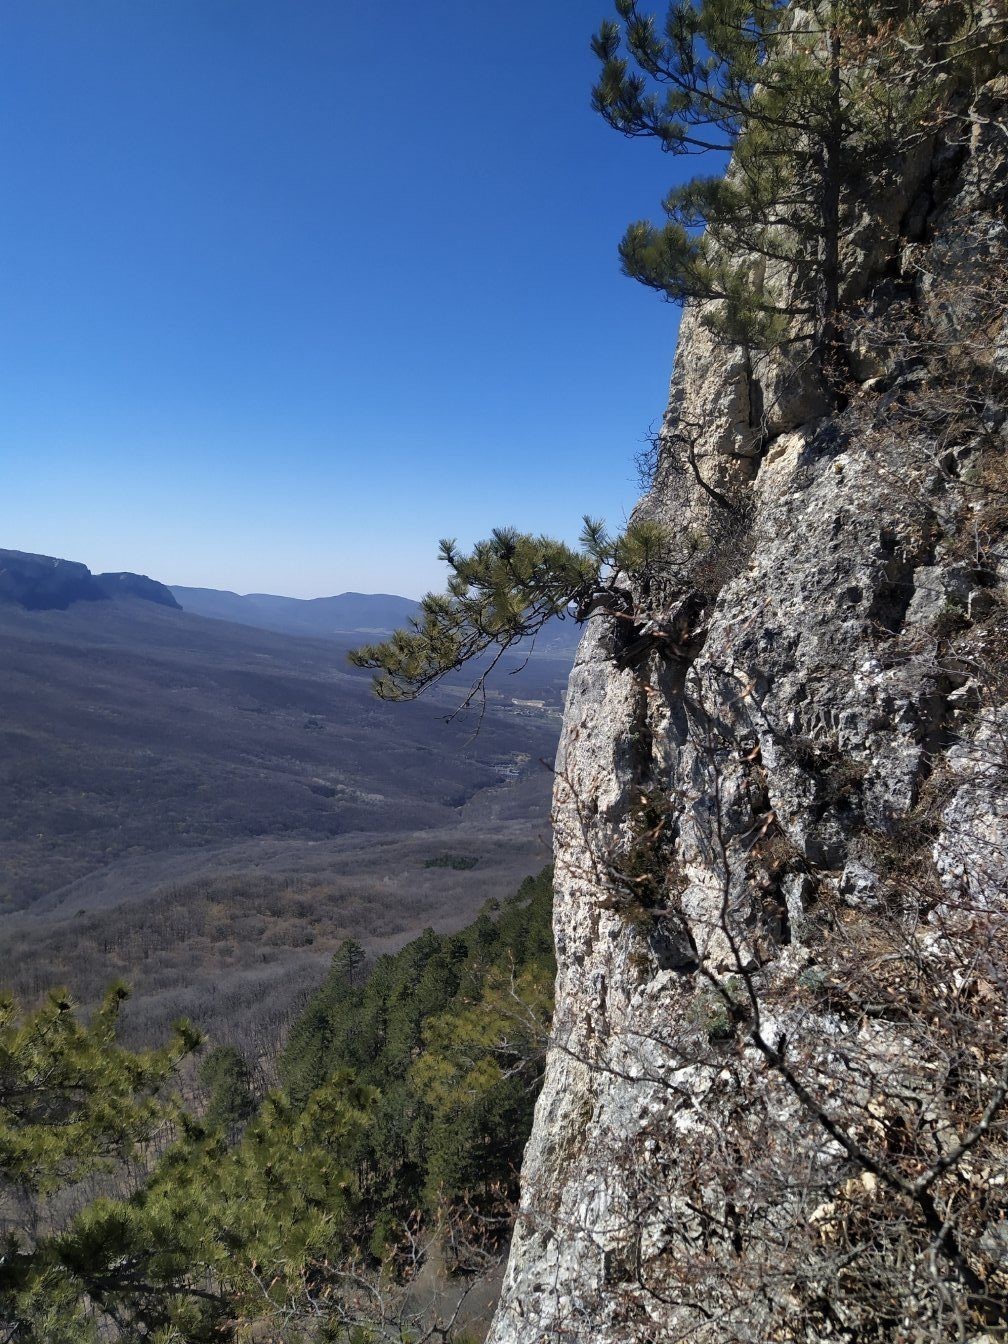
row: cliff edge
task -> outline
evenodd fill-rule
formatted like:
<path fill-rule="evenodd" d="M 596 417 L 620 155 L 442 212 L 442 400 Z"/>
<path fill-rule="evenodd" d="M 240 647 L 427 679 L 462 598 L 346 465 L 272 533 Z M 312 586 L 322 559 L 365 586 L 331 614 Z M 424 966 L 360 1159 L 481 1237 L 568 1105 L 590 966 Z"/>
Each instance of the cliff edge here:
<path fill-rule="evenodd" d="M 589 619 L 569 686 L 555 785 L 557 1008 L 546 1076 L 523 1169 L 523 1198 L 492 1342 L 944 1338 L 978 1338 L 1002 1324 L 1008 1242 L 1001 1190 L 1008 1179 L 1004 1121 L 1008 820 L 1006 780 L 1008 609 L 1008 224 L 1008 79 L 984 87 L 957 139 L 932 143 L 897 169 L 847 237 L 845 297 L 861 316 L 847 332 L 852 381 L 840 407 L 830 406 L 798 357 L 756 357 L 716 340 L 695 308 L 685 314 L 651 489 L 637 511 L 662 523 L 670 546 L 659 589 L 636 597 L 636 621 L 601 613 Z"/>

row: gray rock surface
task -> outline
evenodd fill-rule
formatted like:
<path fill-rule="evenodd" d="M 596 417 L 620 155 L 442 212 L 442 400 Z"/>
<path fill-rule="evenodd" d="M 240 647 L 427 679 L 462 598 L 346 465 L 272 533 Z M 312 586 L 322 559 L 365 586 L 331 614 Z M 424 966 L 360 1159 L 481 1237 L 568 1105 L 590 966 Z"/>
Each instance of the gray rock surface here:
<path fill-rule="evenodd" d="M 854 972 L 826 927 L 857 930 L 857 958 L 890 928 L 913 923 L 916 964 L 941 984 L 962 984 L 963 928 L 1003 917 L 1008 873 L 1005 683 L 1008 518 L 981 486 L 1007 449 L 1003 387 L 994 381 L 977 425 L 948 423 L 954 380 L 935 411 L 931 374 L 854 354 L 853 366 L 870 377 L 842 409 L 827 414 L 820 390 L 776 362 L 718 344 L 694 309 L 684 318 L 653 489 L 637 511 L 662 523 L 672 542 L 655 630 L 689 629 L 627 666 L 621 621 L 599 614 L 589 621 L 570 681 L 555 786 L 557 1002 L 552 1049 L 523 1170 L 523 1201 L 491 1342 L 844 1338 L 839 1326 L 807 1320 L 786 1335 L 780 1320 L 811 1299 L 796 1269 L 776 1306 L 758 1302 L 797 1226 L 817 1247 L 828 1241 L 839 1196 L 876 1199 L 878 1180 L 826 1136 L 756 1048 L 734 1029 L 716 987 L 753 981 L 760 998 L 762 1037 L 801 1062 L 809 1078 L 856 1057 L 858 1102 L 870 1112 L 870 1078 L 917 1097 L 923 1085 L 905 1070 L 928 1055 L 909 1016 L 845 1014 L 841 995 L 823 991 Z M 911 300 L 968 329 L 971 275 L 1004 276 L 1005 88 L 997 81 L 975 106 L 967 150 L 909 165 L 855 239 L 859 293 L 901 254 Z M 784 1168 L 806 1184 L 767 1202 L 760 1237 L 746 1218 Z M 939 1099 L 922 1105 L 937 1136 L 953 1126 Z M 648 868 L 661 868 L 661 901 L 642 899 Z M 935 1314 L 933 1285 L 919 1288 L 920 1322 Z M 994 333 L 987 362 L 996 371 L 1002 337 Z M 718 1230 L 696 1210 L 720 1209 Z"/>

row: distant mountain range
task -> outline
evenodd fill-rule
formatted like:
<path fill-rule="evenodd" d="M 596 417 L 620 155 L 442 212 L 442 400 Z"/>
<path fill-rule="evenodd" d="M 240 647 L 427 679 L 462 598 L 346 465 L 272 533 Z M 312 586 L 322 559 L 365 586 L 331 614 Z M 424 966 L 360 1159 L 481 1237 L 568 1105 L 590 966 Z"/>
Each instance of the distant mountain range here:
<path fill-rule="evenodd" d="M 242 619 L 208 619 L 180 589 L 187 611 L 165 585 L 136 574 L 92 574 L 84 564 L 7 550 L 0 552 L 0 985 L 30 999 L 57 982 L 91 1004 L 109 981 L 123 976 L 137 989 L 129 1011 L 135 1038 L 152 1043 L 182 1014 L 241 1043 L 253 1059 L 321 978 L 340 940 L 352 935 L 378 951 L 392 949 L 427 926 L 452 929 L 470 920 L 487 897 L 502 897 L 548 857 L 551 775 L 540 763 L 554 754 L 570 658 L 511 655 L 502 660 L 486 704 L 455 715 L 472 683 L 468 668 L 415 703 L 386 704 L 373 697 L 369 676 L 347 664 L 347 649 L 409 617 L 416 605 L 403 598 L 347 595 L 315 602 L 204 593 L 203 611 L 242 611 Z M 272 618 L 312 613 L 327 637 L 256 628 L 248 622 Z"/>
<path fill-rule="evenodd" d="M 138 600 L 185 611 L 190 614 L 288 635 L 356 642 L 403 627 L 419 613 L 418 602 L 393 594 L 366 594 L 351 592 L 309 600 L 262 593 L 241 595 L 230 591 L 163 584 L 144 575 L 128 572 L 93 574 L 84 564 L 50 556 L 0 549 L 0 604 L 11 603 L 30 611 L 65 610 L 79 602 Z M 549 622 L 536 639 L 536 652 L 569 659 L 576 648 L 581 629 L 574 621 L 557 619 Z"/>
<path fill-rule="evenodd" d="M 352 592 L 313 599 L 300 599 L 260 593 L 242 595 L 229 591 L 173 585 L 170 591 L 183 609 L 194 614 L 283 633 L 322 637 L 366 632 L 385 633 L 404 625 L 418 612 L 419 604 L 405 597 L 387 594 L 364 594 Z"/>
<path fill-rule="evenodd" d="M 348 636 L 363 637 L 386 634 L 405 625 L 419 612 L 419 603 L 398 595 L 349 593 L 313 599 L 299 599 L 260 593 L 240 595 L 233 592 L 173 585 L 170 590 L 183 609 L 194 614 L 287 634 L 344 640 Z M 572 620 L 555 619 L 549 622 L 536 639 L 535 648 L 538 653 L 567 658 L 572 657 L 580 637 L 580 626 Z"/>

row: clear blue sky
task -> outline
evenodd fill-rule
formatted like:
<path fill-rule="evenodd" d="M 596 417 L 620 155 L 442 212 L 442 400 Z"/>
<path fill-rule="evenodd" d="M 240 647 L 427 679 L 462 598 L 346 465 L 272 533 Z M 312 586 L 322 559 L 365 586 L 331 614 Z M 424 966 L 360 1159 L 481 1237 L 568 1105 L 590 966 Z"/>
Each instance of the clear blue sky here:
<path fill-rule="evenodd" d="M 626 141 L 607 128 L 588 106 L 596 64 L 587 42 L 610 0 L 375 0 L 6 0 L 0 11 L 0 178 L 3 182 L 0 350 L 0 546 L 67 556 L 99 569 L 135 569 L 169 582 L 312 596 L 352 589 L 414 594 L 443 584 L 435 543 L 446 533 L 468 544 L 500 522 L 575 537 L 584 511 L 621 523 L 637 494 L 633 456 L 664 404 L 678 312 L 619 273 L 616 245 L 629 219 L 655 215 L 678 166 L 652 144 Z"/>

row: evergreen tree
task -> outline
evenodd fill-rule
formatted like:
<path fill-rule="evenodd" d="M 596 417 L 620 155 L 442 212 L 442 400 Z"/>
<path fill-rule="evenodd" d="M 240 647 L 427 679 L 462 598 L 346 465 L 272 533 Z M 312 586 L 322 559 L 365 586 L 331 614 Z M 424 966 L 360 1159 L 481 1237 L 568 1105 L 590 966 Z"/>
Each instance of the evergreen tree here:
<path fill-rule="evenodd" d="M 671 155 L 715 155 L 717 173 L 696 177 L 667 194 L 664 225 L 632 223 L 619 247 L 625 273 L 677 302 L 708 301 L 703 320 L 724 338 L 758 349 L 808 341 L 827 386 L 838 391 L 846 375 L 840 316 L 844 239 L 884 173 L 936 130 L 966 87 L 997 72 L 1007 53 L 1003 6 L 973 6 L 969 0 L 812 0 L 805 6 L 778 0 L 672 0 L 662 27 L 633 0 L 616 0 L 617 19 L 603 22 L 591 45 L 602 66 L 592 103 L 611 126 L 629 137 L 653 137 Z M 587 518 L 579 550 L 547 537 L 498 528 L 466 556 L 449 540 L 440 549 L 451 571 L 446 594 L 427 594 L 418 619 L 383 643 L 361 647 L 350 655 L 354 664 L 375 670 L 375 690 L 384 699 L 410 698 L 469 660 L 483 659 L 468 704 L 504 651 L 534 636 L 553 617 L 571 615 L 580 621 L 602 606 L 628 615 L 629 575 L 640 611 L 666 542 L 653 524 L 633 525 L 615 540 Z"/>
<path fill-rule="evenodd" d="M 199 1081 L 207 1093 L 207 1103 L 203 1118 L 208 1128 L 220 1130 L 233 1141 L 255 1111 L 255 1100 L 250 1072 L 246 1061 L 234 1046 L 220 1046 L 209 1052 L 202 1061 L 198 1070 Z"/>
<path fill-rule="evenodd" d="M 364 950 L 358 941 L 349 938 L 343 940 L 333 957 L 332 965 L 335 972 L 340 975 L 347 985 L 355 985 L 360 983 L 363 977 L 363 969 L 366 958 Z"/>
<path fill-rule="evenodd" d="M 250 1120 L 247 1070 L 239 1055 L 223 1047 L 210 1053 L 198 1072 L 211 1104 L 200 1122 L 166 1091 L 174 1072 L 198 1039 L 182 1024 L 162 1050 L 130 1052 L 116 1042 L 118 1012 L 125 990 L 114 988 L 88 1024 L 80 1021 L 69 1000 L 56 993 L 36 1013 L 20 1013 L 8 999 L 0 1005 L 0 1194 L 7 1231 L 0 1240 L 0 1338 L 11 1344 L 91 1344 L 109 1338 L 200 1344 L 229 1339 L 315 1339 L 320 1316 L 346 1292 L 346 1273 L 363 1255 L 385 1258 L 416 1209 L 435 1220 L 443 1209 L 497 1201 L 493 1178 L 513 1188 L 541 1068 L 537 1031 L 515 1031 L 513 987 L 545 1027 L 555 969 L 550 925 L 551 875 L 546 871 L 456 935 L 426 932 L 395 956 L 381 957 L 365 978 L 355 944 L 341 947 L 323 987 L 291 1034 L 281 1070 L 304 1090 L 300 1097 L 271 1093 Z"/>
<path fill-rule="evenodd" d="M 513 1137 L 525 1131 L 542 1069 L 542 1055 L 552 1010 L 551 961 L 532 963 L 518 974 L 512 968 L 493 968 L 476 1000 L 454 1004 L 424 1024 L 424 1047 L 412 1065 L 411 1080 L 431 1110 L 426 1146 L 424 1197 L 428 1205 L 464 1198 L 479 1203 L 497 1188 L 514 1187 L 521 1153 Z"/>
<path fill-rule="evenodd" d="M 98 1173 L 111 1180 L 127 1164 L 144 1171 L 151 1141 L 158 1135 L 170 1135 L 183 1114 L 164 1089 L 184 1057 L 195 1049 L 199 1036 L 185 1023 L 178 1024 L 164 1048 L 134 1053 L 117 1044 L 118 1013 L 128 993 L 122 985 L 113 986 L 87 1024 L 80 1020 L 68 995 L 56 990 L 35 1012 L 21 1013 L 10 996 L 0 999 L 0 1196 L 8 1229 L 0 1239 L 0 1338 L 21 1344 L 76 1344 L 97 1337 L 97 1323 L 86 1302 L 102 1292 L 118 1307 L 132 1297 L 131 1270 L 113 1257 L 108 1240 L 90 1233 L 29 1234 L 28 1228 L 45 1229 L 57 1221 L 52 1197 Z"/>
<path fill-rule="evenodd" d="M 542 1042 L 547 1032 L 555 968 L 551 921 L 552 873 L 547 869 L 506 901 L 488 903 L 475 922 L 457 934 L 444 936 L 428 930 L 394 956 L 380 957 L 363 983 L 348 988 L 338 957 L 326 981 L 290 1033 L 279 1070 L 297 1098 L 311 1077 L 316 1087 L 332 1072 L 344 1070 L 360 1084 L 377 1089 L 366 1128 L 345 1155 L 356 1176 L 361 1212 L 360 1234 L 378 1259 L 401 1235 L 404 1224 L 419 1208 L 430 1218 L 470 1202 L 481 1207 L 496 1201 L 499 1186 L 513 1192 L 542 1066 Z"/>
<path fill-rule="evenodd" d="M 663 534 L 653 523 L 632 524 L 621 537 L 611 538 L 601 522 L 585 517 L 579 550 L 558 541 L 499 527 L 469 555 L 460 552 L 454 540 L 441 541 L 441 557 L 451 569 L 447 594 L 428 593 L 422 600 L 420 617 L 381 644 L 362 646 L 349 655 L 354 665 L 375 670 L 374 689 L 381 698 L 393 700 L 411 699 L 448 673 L 483 655 L 490 655 L 466 703 L 483 688 L 487 676 L 506 650 L 533 638 L 550 619 L 570 616 L 582 621 L 599 606 L 626 606 L 625 578 L 629 573 L 644 581 L 656 567 L 663 545 Z"/>
<path fill-rule="evenodd" d="M 124 989 L 115 987 L 88 1024 L 81 1023 L 67 997 L 56 993 L 36 1012 L 21 1016 L 8 998 L 0 1006 L 0 1190 L 10 1231 L 0 1242 L 0 1338 L 11 1344 L 95 1344 L 104 1339 L 153 1339 L 175 1344 L 258 1338 L 267 1321 L 287 1318 L 332 1291 L 331 1263 L 348 1263 L 355 1257 L 355 1201 L 347 1156 L 359 1147 L 374 1095 L 344 1072 L 336 1072 L 299 1107 L 272 1093 L 237 1144 L 220 1124 L 208 1130 L 161 1092 L 182 1059 L 198 1043 L 194 1032 L 182 1023 L 164 1049 L 136 1053 L 117 1045 L 114 1032 Z M 247 1070 L 235 1053 L 220 1049 L 209 1056 L 205 1079 L 222 1096 L 224 1119 L 247 1111 Z M 105 1195 L 83 1199 L 82 1179 L 103 1172 Z M 150 1141 L 158 1135 L 169 1145 L 161 1158 Z"/>
<path fill-rule="evenodd" d="M 181 1060 L 198 1046 L 199 1036 L 186 1022 L 177 1024 L 167 1045 L 160 1049 L 131 1053 L 115 1040 L 120 1009 L 128 994 L 124 986 L 114 985 L 88 1023 L 82 1023 L 65 991 L 54 991 L 37 1011 L 21 1015 L 11 996 L 0 997 L 0 1185 L 39 1197 L 130 1157 L 175 1115 L 175 1108 L 161 1093 Z"/>
<path fill-rule="evenodd" d="M 676 301 L 718 300 L 706 320 L 734 342 L 767 346 L 795 338 L 811 338 L 826 361 L 837 355 L 843 233 L 859 193 L 872 188 L 873 172 L 896 160 L 934 129 L 941 108 L 978 65 L 994 62 L 1004 42 L 1003 25 L 978 38 L 977 9 L 956 0 L 816 0 L 804 7 L 777 0 L 672 0 L 662 27 L 633 0 L 616 0 L 617 20 L 604 21 L 591 45 L 603 68 L 593 92 L 593 105 L 611 126 L 629 137 L 652 137 L 671 155 L 717 155 L 718 174 L 696 177 L 667 194 L 663 227 L 640 221 L 630 226 L 619 248 L 625 273 Z"/>

